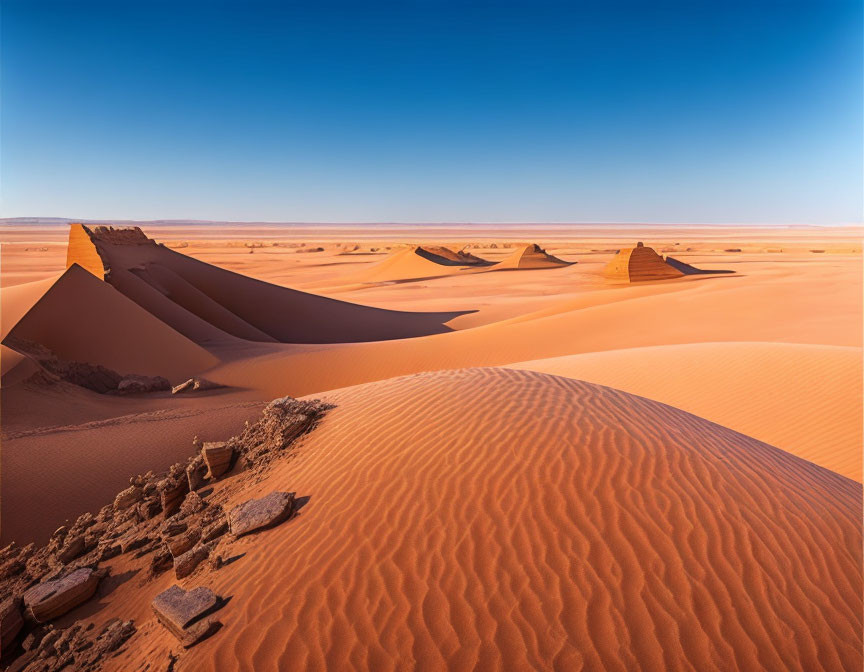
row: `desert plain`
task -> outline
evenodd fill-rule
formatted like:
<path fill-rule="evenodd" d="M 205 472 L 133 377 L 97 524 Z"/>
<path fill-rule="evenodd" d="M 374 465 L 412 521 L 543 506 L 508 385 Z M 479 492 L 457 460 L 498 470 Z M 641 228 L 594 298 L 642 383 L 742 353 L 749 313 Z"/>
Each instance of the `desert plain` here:
<path fill-rule="evenodd" d="M 2 305 L 0 543 L 10 596 L 83 567 L 105 572 L 91 598 L 50 619 L 52 631 L 130 621 L 129 633 L 98 665 L 108 670 L 311 669 L 858 670 L 862 659 L 862 230 L 854 227 L 362 224 L 288 225 L 169 222 L 113 223 L 140 233 L 98 233 L 100 224 L 10 221 L 0 224 Z M 273 492 L 297 493 L 289 520 L 247 536 L 226 532 L 205 543 L 195 536 L 202 560 L 181 577 L 173 551 L 162 568 L 171 522 L 190 528 Z M 189 648 L 156 617 L 152 601 L 175 583 L 187 591 L 203 586 L 222 598 L 213 631 Z M 235 465 L 189 489 L 179 513 L 141 506 L 180 474 L 202 447 L 234 438 Z M 608 277 L 607 266 L 639 243 L 696 270 L 665 279 Z M 316 406 L 315 420 L 262 461 L 257 445 L 271 445 L 270 401 L 288 396 Z M 26 633 L 39 629 L 24 597 L 20 629 L 4 611 L 2 665 L 62 658 L 63 652 L 24 646 Z M 105 389 L 93 382 L 96 372 L 167 381 L 167 388 Z M 189 379 L 207 381 L 200 390 L 171 391 Z M 135 509 L 115 498 L 132 488 Z M 68 550 L 76 532 L 83 539 L 77 553 Z"/>

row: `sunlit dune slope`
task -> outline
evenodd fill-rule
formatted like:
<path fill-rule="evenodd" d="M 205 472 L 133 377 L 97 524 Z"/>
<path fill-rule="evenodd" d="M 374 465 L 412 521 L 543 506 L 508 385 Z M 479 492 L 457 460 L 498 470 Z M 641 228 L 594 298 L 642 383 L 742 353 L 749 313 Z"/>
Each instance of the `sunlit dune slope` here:
<path fill-rule="evenodd" d="M 7 337 L 35 342 L 48 348 L 62 359 L 105 366 L 118 372 L 165 376 L 175 382 L 216 364 L 216 358 L 147 312 L 112 287 L 77 265 L 73 265 L 52 285 L 8 333 Z"/>
<path fill-rule="evenodd" d="M 280 488 L 311 498 L 297 520 L 249 539 L 232 549 L 246 555 L 206 579 L 209 586 L 232 599 L 224 612 L 226 628 L 182 657 L 179 669 L 473 669 L 650 670 L 695 669 L 852 670 L 861 667 L 861 485 L 750 438 L 671 407 L 601 386 L 527 371 L 472 369 L 418 375 L 342 389 L 322 396 L 338 405 L 303 443 L 296 456 L 277 465 L 265 480 L 233 496 L 236 502 Z M 135 650 L 158 651 L 153 640 Z"/>
<path fill-rule="evenodd" d="M 703 343 L 628 349 L 568 356 L 524 362 L 512 366 L 599 383 L 672 405 L 776 446 L 860 482 L 862 478 L 862 354 L 861 348 L 775 343 Z"/>
<path fill-rule="evenodd" d="M 109 271 L 107 281 L 152 314 L 195 342 L 206 345 L 236 338 L 260 342 L 325 343 L 384 340 L 447 332 L 449 328 L 443 323 L 463 313 L 432 313 L 392 311 L 350 303 L 274 285 L 223 269 L 186 256 L 155 243 L 138 230 L 111 230 L 97 229 L 92 233 L 94 244 Z"/>

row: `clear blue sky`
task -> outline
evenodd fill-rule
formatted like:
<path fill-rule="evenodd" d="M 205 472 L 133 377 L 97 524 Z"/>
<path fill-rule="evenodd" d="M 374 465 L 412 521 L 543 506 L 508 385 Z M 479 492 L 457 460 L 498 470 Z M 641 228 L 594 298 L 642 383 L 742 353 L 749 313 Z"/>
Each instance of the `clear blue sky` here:
<path fill-rule="evenodd" d="M 843 223 L 860 221 L 862 210 L 862 0 L 794 2 L 594 2 L 569 4 L 408 1 L 396 3 L 304 3 L 2 0 L 2 90 L 0 129 L 0 215 L 96 218 L 180 218 L 283 221 L 694 222 Z"/>

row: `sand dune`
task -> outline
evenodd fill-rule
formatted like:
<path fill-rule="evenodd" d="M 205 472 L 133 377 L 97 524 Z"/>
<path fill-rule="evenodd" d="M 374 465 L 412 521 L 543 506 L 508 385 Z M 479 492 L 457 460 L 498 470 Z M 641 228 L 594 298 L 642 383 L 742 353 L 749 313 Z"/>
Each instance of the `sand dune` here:
<path fill-rule="evenodd" d="M 279 463 L 264 480 L 230 496 L 235 503 L 279 488 L 311 497 L 296 521 L 233 543 L 228 552 L 243 555 L 235 563 L 195 579 L 232 599 L 220 614 L 227 626 L 177 660 L 177 671 L 207 669 L 550 669 L 573 670 L 694 669 L 849 670 L 861 668 L 861 485 L 755 440 L 673 408 L 601 386 L 532 372 L 478 369 L 418 375 L 335 391 L 324 396 L 338 405 L 290 459 Z M 115 588 L 97 618 L 123 615 L 145 625 L 125 654 L 108 669 L 136 669 L 145 661 L 163 660 L 175 643 L 163 629 L 153 626 L 147 598 L 173 582 L 167 575 L 141 591 L 130 581 Z"/>
<path fill-rule="evenodd" d="M 177 381 L 213 366 L 218 360 L 203 349 L 148 313 L 112 287 L 77 265 L 73 265 L 56 281 L 8 333 L 8 337 L 35 342 L 48 348 L 62 359 L 105 366 L 118 372 L 161 376 Z"/>
<path fill-rule="evenodd" d="M 94 244 L 109 271 L 107 279 L 110 284 L 174 329 L 201 345 L 217 345 L 236 338 L 254 341 L 297 343 L 324 343 L 396 339 L 450 331 L 444 323 L 462 313 L 421 313 L 392 311 L 353 304 L 266 283 L 188 257 L 155 243 L 138 230 L 108 230 L 99 227 L 92 234 Z"/>
<path fill-rule="evenodd" d="M 537 244 L 528 244 L 518 249 L 511 255 L 499 262 L 495 266 L 495 270 L 522 269 L 534 269 L 564 267 L 572 264 L 549 254 Z"/>
<path fill-rule="evenodd" d="M 859 482 L 862 478 L 862 352 L 860 348 L 773 343 L 702 343 L 641 348 L 567 356 L 519 363 L 512 366 L 606 385 L 671 405 L 771 444 Z"/>

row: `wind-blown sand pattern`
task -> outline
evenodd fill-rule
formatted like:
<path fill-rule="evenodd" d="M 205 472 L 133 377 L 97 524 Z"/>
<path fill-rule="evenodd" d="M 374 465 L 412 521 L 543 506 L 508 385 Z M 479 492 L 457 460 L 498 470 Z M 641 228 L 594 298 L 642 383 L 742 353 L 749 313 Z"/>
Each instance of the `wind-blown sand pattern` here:
<path fill-rule="evenodd" d="M 862 382 L 864 371 L 861 348 L 772 343 L 702 343 L 694 344 L 640 348 L 576 355 L 519 363 L 512 366 L 599 383 L 666 403 L 776 446 L 859 482 L 862 478 Z"/>
<path fill-rule="evenodd" d="M 297 520 L 233 547 L 245 556 L 206 579 L 216 592 L 231 596 L 224 632 L 190 651 L 178 668 L 285 669 L 556 669 L 653 670 L 694 669 L 845 670 L 861 665 L 861 485 L 740 434 L 662 404 L 600 386 L 531 372 L 476 369 L 425 374 L 368 384 L 322 395 L 337 405 L 291 460 L 278 465 L 254 490 L 236 494 L 237 501 L 287 487 L 311 498 Z M 128 669 L 170 642 L 161 632 L 150 634 L 116 669 Z M 122 599 L 122 587 L 106 611 L 114 613 Z"/>

